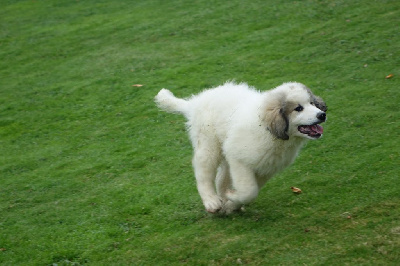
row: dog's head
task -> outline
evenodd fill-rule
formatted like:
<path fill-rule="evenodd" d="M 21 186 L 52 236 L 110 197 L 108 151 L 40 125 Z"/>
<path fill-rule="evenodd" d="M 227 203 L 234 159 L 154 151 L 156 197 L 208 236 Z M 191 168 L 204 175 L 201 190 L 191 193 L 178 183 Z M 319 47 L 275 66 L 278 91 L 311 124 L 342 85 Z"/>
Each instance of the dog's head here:
<path fill-rule="evenodd" d="M 286 83 L 268 92 L 266 95 L 265 109 L 266 111 L 264 119 L 267 124 L 267 129 L 276 137 L 283 140 L 287 140 L 292 137 L 300 137 L 310 139 L 317 139 L 321 137 L 323 133 L 323 129 L 320 123 L 325 122 L 327 107 L 323 100 L 319 97 L 314 95 L 306 86 L 300 83 Z"/>

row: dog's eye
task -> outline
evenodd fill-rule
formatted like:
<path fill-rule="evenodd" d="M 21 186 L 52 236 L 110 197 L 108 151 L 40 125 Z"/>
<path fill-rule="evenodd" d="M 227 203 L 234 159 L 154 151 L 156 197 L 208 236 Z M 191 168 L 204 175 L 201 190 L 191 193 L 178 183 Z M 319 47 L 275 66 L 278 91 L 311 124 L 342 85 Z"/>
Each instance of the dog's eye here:
<path fill-rule="evenodd" d="M 303 106 L 300 105 L 294 109 L 295 111 L 300 112 L 304 109 Z"/>
<path fill-rule="evenodd" d="M 314 102 L 310 102 L 310 104 L 314 106 L 315 105 Z"/>

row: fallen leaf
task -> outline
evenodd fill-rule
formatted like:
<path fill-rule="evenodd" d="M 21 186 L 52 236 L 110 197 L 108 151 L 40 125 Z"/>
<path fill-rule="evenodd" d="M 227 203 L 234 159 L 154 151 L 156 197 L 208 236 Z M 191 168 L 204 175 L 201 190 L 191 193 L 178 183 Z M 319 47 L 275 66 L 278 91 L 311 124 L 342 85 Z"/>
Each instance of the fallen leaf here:
<path fill-rule="evenodd" d="M 388 79 L 392 78 L 394 75 L 392 74 L 387 75 L 385 78 Z"/>
<path fill-rule="evenodd" d="M 8 249 L 4 248 L 0 248 L 0 251 L 6 251 Z"/>
<path fill-rule="evenodd" d="M 341 214 L 342 217 L 348 219 L 352 219 L 352 214 L 349 212 L 345 212 Z"/>
<path fill-rule="evenodd" d="M 131 86 L 136 87 L 141 87 L 145 85 L 143 85 L 139 84 L 135 84 Z"/>
<path fill-rule="evenodd" d="M 291 187 L 292 191 L 293 192 L 299 194 L 303 191 L 299 188 L 295 187 Z"/>

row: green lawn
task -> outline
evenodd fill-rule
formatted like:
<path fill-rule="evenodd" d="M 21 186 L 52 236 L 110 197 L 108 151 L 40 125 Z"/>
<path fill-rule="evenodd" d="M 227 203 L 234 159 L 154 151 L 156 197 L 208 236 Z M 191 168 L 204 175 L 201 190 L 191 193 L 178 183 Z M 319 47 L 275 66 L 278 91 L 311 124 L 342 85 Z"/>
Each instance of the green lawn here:
<path fill-rule="evenodd" d="M 400 4 L 398 0 L 363 1 L 327 0 L 192 1 L 172 0 L 120 1 L 70 0 L 24 1 L 2 0 L 0 11 L 0 265 L 230 265 L 234 264 L 269 265 L 398 265 L 400 260 L 399 106 L 400 96 Z M 302 82 L 323 98 L 329 107 L 324 137 L 307 145 L 293 165 L 267 183 L 257 200 L 246 208 L 246 212 L 229 216 L 216 216 L 206 213 L 196 190 L 191 164 L 191 146 L 185 131 L 183 118 L 158 111 L 152 99 L 162 87 L 170 89 L 179 97 L 185 97 L 233 79 L 247 82 L 261 90 L 269 89 L 288 81 Z M 290 191 L 291 186 L 300 187 L 304 192 L 297 196 Z"/>

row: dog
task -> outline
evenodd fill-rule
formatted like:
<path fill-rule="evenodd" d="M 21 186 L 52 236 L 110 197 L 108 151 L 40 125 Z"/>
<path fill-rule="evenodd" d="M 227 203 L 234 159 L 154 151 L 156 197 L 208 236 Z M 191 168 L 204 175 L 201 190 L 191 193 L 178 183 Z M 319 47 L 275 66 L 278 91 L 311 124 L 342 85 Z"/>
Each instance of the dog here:
<path fill-rule="evenodd" d="M 245 83 L 226 82 L 225 84 L 202 92 L 186 99 L 177 98 L 168 89 L 163 89 L 155 96 L 155 101 L 159 108 L 167 112 L 185 115 L 187 122 L 187 126 L 194 152 L 192 161 L 197 184 L 197 188 L 207 212 L 228 214 L 240 209 L 245 205 L 253 201 L 258 195 L 259 191 L 270 178 L 293 162 L 303 145 L 309 140 L 319 139 L 323 134 L 323 128 L 320 123 L 325 122 L 327 107 L 324 101 L 319 97 L 314 95 L 311 90 L 301 83 L 293 82 L 285 83 L 269 91 L 260 92 Z"/>

